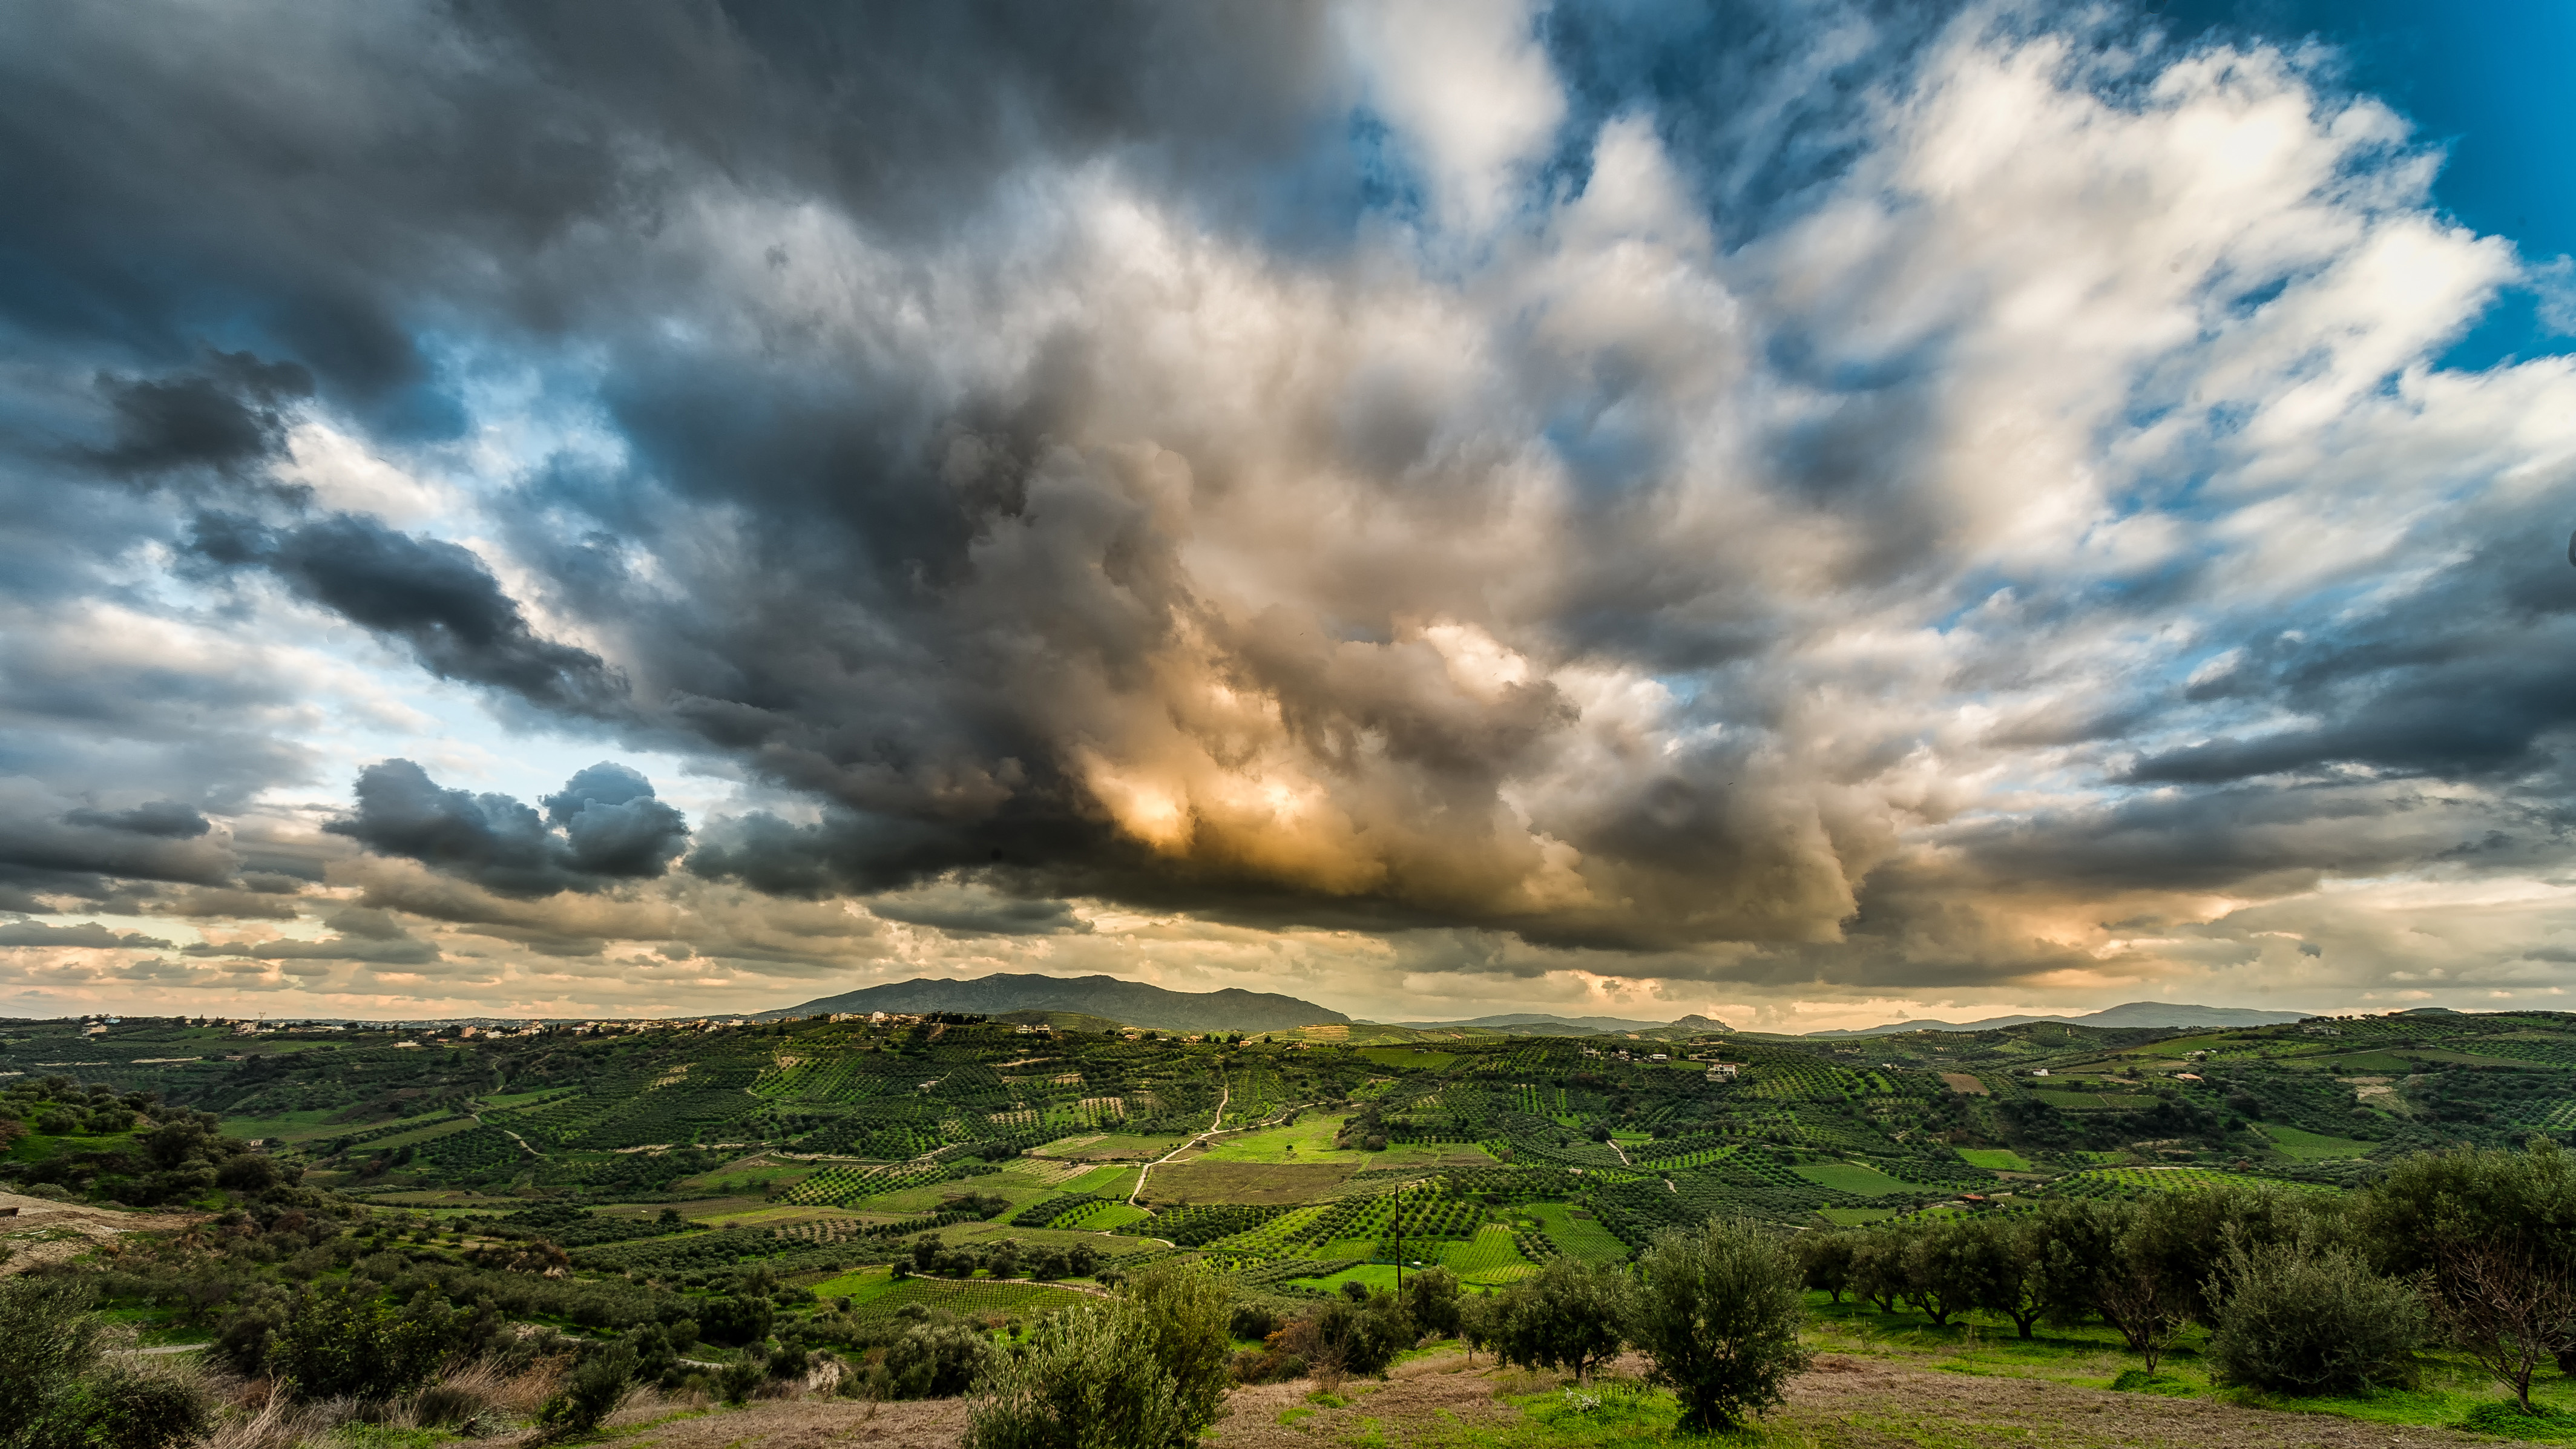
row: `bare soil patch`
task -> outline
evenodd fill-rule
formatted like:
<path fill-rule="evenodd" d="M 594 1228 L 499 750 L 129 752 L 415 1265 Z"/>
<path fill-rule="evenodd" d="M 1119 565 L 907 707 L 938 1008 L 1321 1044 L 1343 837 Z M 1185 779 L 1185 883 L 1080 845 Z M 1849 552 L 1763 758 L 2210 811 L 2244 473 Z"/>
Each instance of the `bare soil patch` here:
<path fill-rule="evenodd" d="M 1293 1205 L 1318 1201 L 1340 1185 L 1356 1169 L 1348 1166 L 1321 1164 L 1268 1164 L 1217 1161 L 1194 1158 L 1157 1168 L 1148 1181 L 1148 1195 L 1157 1202 L 1268 1204 Z"/>
<path fill-rule="evenodd" d="M 0 1275 L 20 1273 L 40 1265 L 73 1258 L 129 1233 L 183 1230 L 206 1218 L 208 1214 L 123 1212 L 71 1202 L 0 1192 L 0 1212 L 15 1208 L 15 1216 L 0 1217 L 0 1246 L 11 1250 L 0 1264 Z"/>
<path fill-rule="evenodd" d="M 1765 1423 L 1771 1428 L 1804 1430 L 1820 1443 L 1862 1449 L 1921 1445 L 2026 1444 L 2079 1449 L 2165 1449 L 2359 1449 L 2364 1446 L 2492 1445 L 2494 1440 L 2444 1429 L 2357 1421 L 2322 1415 L 2267 1411 L 2207 1400 L 2112 1392 L 2030 1379 L 1974 1376 L 1918 1369 L 1869 1359 L 1820 1354 L 1814 1369 L 1791 1383 L 1787 1407 Z"/>

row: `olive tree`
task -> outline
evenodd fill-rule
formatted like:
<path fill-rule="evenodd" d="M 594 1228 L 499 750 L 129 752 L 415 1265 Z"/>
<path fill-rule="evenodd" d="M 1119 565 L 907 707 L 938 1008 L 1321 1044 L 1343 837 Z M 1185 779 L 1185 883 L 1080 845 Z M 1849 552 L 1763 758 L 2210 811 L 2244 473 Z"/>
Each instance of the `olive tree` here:
<path fill-rule="evenodd" d="M 1225 1292 L 1214 1280 L 1163 1267 L 1135 1276 L 1115 1300 L 1071 1309 L 1042 1321 L 1021 1348 L 995 1358 L 978 1384 L 965 1449 L 1190 1449 L 1222 1408 L 1227 1389 L 1228 1313 Z"/>
<path fill-rule="evenodd" d="M 2348 1393 L 2412 1381 L 2414 1352 L 2424 1336 L 2425 1307 L 2405 1284 L 2374 1273 L 2349 1249 L 2306 1240 L 2252 1246 L 2239 1234 L 2224 1262 L 2224 1296 L 2207 1352 L 2217 1381 L 2295 1394 Z"/>
<path fill-rule="evenodd" d="M 2355 1218 L 2381 1269 L 2416 1281 L 2436 1328 L 2530 1409 L 2529 1386 L 2538 1367 L 2555 1359 L 2565 1371 L 2576 1365 L 2576 1177 L 2576 1158 L 2537 1136 L 2522 1153 L 2476 1150 L 2417 1155 L 2398 1161 L 2364 1197 Z"/>
<path fill-rule="evenodd" d="M 1693 1433 L 1728 1430 L 1781 1400 L 1783 1384 L 1810 1361 L 1796 1336 L 1803 1317 L 1803 1276 L 1796 1256 L 1774 1236 L 1749 1221 L 1713 1219 L 1697 1230 L 1674 1230 L 1658 1236 L 1639 1258 L 1639 1278 L 1628 1333 L 1652 1361 L 1651 1380 L 1673 1389 L 1685 1406 L 1681 1427 Z"/>
<path fill-rule="evenodd" d="M 1492 1328 L 1492 1346 L 1502 1360 L 1527 1368 L 1553 1368 L 1571 1371 L 1580 1379 L 1623 1348 L 1632 1281 L 1619 1266 L 1563 1255 L 1550 1259 L 1534 1274 L 1514 1282 L 1497 1300 Z"/>

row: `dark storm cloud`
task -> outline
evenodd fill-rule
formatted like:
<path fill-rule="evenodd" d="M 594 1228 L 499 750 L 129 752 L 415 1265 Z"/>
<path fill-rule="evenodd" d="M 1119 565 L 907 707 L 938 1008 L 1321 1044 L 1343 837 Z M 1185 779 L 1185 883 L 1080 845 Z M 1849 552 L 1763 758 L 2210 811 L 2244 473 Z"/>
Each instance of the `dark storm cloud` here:
<path fill-rule="evenodd" d="M 191 839 L 208 834 L 213 826 L 196 808 L 171 801 L 154 801 L 119 811 L 104 811 L 84 807 L 67 812 L 63 818 L 68 824 L 173 839 Z"/>
<path fill-rule="evenodd" d="M 545 815 L 506 795 L 441 788 L 414 762 L 397 758 L 366 767 L 356 784 L 357 815 L 324 826 L 378 853 L 413 859 L 506 896 L 530 898 L 566 891 L 594 892 L 621 882 L 657 878 L 686 847 L 688 829 L 680 812 L 658 801 L 645 777 L 625 767 L 604 763 L 579 772 L 562 792 L 547 798 Z"/>
<path fill-rule="evenodd" d="M 2576 648 L 2576 577 L 2554 545 L 2555 533 L 2528 532 L 2500 539 L 2423 537 L 2421 549 L 2465 548 L 2465 553 L 2396 603 L 2309 634 L 2275 640 L 2192 692 L 2200 698 L 2254 702 L 2314 718 L 2314 724 L 2218 738 L 2148 754 L 2127 772 L 2135 782 L 2209 785 L 2356 765 L 2377 772 L 2473 780 L 2507 778 L 2559 765 L 2555 736 L 2576 724 L 2576 680 L 2563 663 Z"/>
<path fill-rule="evenodd" d="M 119 934 L 93 921 L 64 927 L 30 921 L 0 923 L 0 947 L 62 947 L 108 949 L 169 949 L 173 944 L 168 940 L 132 932 Z"/>
<path fill-rule="evenodd" d="M 291 528 L 271 529 L 238 515 L 214 513 L 198 517 L 193 546 L 218 565 L 267 567 L 297 594 L 378 633 L 408 642 L 425 668 L 442 677 L 504 689 L 541 708 L 593 715 L 611 713 L 621 705 L 625 684 L 596 654 L 539 637 L 476 554 L 453 543 L 414 537 L 367 518 L 342 513 Z"/>
<path fill-rule="evenodd" d="M 110 878 L 201 885 L 220 885 L 232 877 L 238 861 L 225 842 L 199 831 L 171 830 L 171 816 L 141 807 L 144 829 L 97 822 L 100 812 L 78 809 L 48 818 L 18 813 L 17 806 L 42 805 L 0 792 L 0 866 L 16 866 L 29 873 L 41 889 L 44 879 Z"/>
<path fill-rule="evenodd" d="M 283 406 L 310 397 L 314 386 L 310 372 L 291 362 L 266 363 L 251 354 L 214 352 L 202 372 L 159 378 L 102 378 L 100 385 L 114 415 L 114 442 L 91 455 L 98 467 L 127 476 L 157 475 L 193 466 L 228 472 L 281 452 L 287 425 Z"/>
<path fill-rule="evenodd" d="M 868 910 L 880 918 L 936 928 L 954 937 L 1001 936 L 1035 936 L 1089 933 L 1093 928 L 1063 901 L 1008 898 L 986 890 L 965 888 L 950 882 L 934 882 L 902 892 L 876 895 L 867 899 Z"/>

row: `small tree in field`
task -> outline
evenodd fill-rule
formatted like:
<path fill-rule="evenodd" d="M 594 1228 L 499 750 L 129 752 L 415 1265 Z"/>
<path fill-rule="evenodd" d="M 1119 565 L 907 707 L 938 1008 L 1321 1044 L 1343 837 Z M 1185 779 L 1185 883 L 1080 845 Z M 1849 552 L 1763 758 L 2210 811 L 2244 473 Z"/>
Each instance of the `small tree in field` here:
<path fill-rule="evenodd" d="M 2095 1286 L 2097 1311 L 2119 1332 L 2129 1349 L 2143 1357 L 2145 1372 L 2152 1378 L 2160 1361 L 2189 1322 L 2198 1300 L 2197 1285 L 2174 1278 L 2159 1253 L 2155 1225 L 2130 1205 L 2122 1205 L 2118 1230 Z"/>
<path fill-rule="evenodd" d="M 1673 1389 L 1684 1403 L 1683 1429 L 1692 1433 L 1735 1429 L 1745 1417 L 1779 1402 L 1786 1379 L 1805 1368 L 1810 1357 L 1796 1339 L 1804 1315 L 1801 1266 L 1785 1246 L 1751 1222 L 1713 1219 L 1697 1231 L 1679 1230 L 1660 1235 L 1640 1257 L 1641 1281 L 1630 1320 L 1631 1337 L 1654 1360 L 1650 1379 Z"/>
<path fill-rule="evenodd" d="M 2534 1412 L 2529 1389 L 2537 1368 L 2576 1351 L 2576 1279 L 2563 1262 L 2543 1258 L 2525 1244 L 2502 1240 L 2449 1244 L 2419 1281 L 2434 1320 L 2447 1338 L 2514 1395 L 2516 1404 L 2525 1413 Z"/>
<path fill-rule="evenodd" d="M 1537 1273 L 1514 1282 L 1497 1301 L 1492 1343 L 1500 1359 L 1523 1367 L 1563 1369 L 1584 1379 L 1593 1367 L 1617 1354 L 1624 1345 L 1631 1284 L 1627 1274 L 1617 1266 L 1563 1255 L 1550 1259 Z"/>
<path fill-rule="evenodd" d="M 1946 1327 L 1951 1316 L 1974 1305 L 1979 1297 L 1983 1242 L 1982 1223 L 1954 1219 L 1924 1223 L 1911 1234 L 1902 1255 L 1903 1274 L 1910 1296 L 1936 1327 Z"/>
<path fill-rule="evenodd" d="M 2529 1383 L 2538 1366 L 2556 1358 L 2564 1372 L 2576 1364 L 2576 1175 L 2576 1156 L 2537 1136 L 2520 1152 L 2481 1150 L 2421 1154 L 2400 1160 L 2362 1197 L 2354 1218 L 2382 1270 L 2416 1282 L 2438 1330 L 2514 1393 L 2518 1405 L 2529 1408 Z"/>
<path fill-rule="evenodd" d="M 1159 1268 L 1136 1276 L 1117 1300 L 1067 1311 L 1042 1322 L 1022 1351 L 997 1359 L 979 1382 L 966 1449 L 1190 1449 L 1221 1408 L 1227 1387 L 1228 1315 L 1224 1290 L 1212 1279 Z"/>
<path fill-rule="evenodd" d="M 1846 1290 L 1850 1287 L 1855 1266 L 1854 1244 L 1849 1234 L 1838 1232 L 1813 1232 L 1800 1235 L 1795 1241 L 1795 1251 L 1799 1257 L 1806 1287 L 1828 1292 L 1833 1303 L 1839 1305 Z"/>
<path fill-rule="evenodd" d="M 2358 1392 L 2413 1380 L 2413 1353 L 2423 1337 L 2425 1308 L 2404 1284 L 2372 1273 L 2350 1250 L 2306 1241 L 2250 1245 L 2240 1236 L 2232 1242 L 2222 1270 L 2227 1281 L 2207 1353 L 2215 1379 L 2277 1392 L 2305 1394 Z"/>
<path fill-rule="evenodd" d="M 1971 1305 L 2003 1315 L 2013 1322 L 2020 1338 L 2032 1339 L 2034 1323 L 2051 1311 L 2055 1256 L 2060 1250 L 2053 1217 L 2045 1208 L 2039 1213 L 2013 1218 L 1990 1216 L 1972 1220 L 1968 1266 Z"/>

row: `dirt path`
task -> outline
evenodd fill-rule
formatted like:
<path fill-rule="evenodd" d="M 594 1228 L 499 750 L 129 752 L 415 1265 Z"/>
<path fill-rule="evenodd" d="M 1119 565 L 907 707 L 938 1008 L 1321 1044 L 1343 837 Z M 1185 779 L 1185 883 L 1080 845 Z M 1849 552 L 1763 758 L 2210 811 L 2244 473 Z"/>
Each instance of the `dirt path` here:
<path fill-rule="evenodd" d="M 1140 1170 L 1137 1184 L 1127 1202 L 1150 1214 L 1154 1211 L 1138 1202 L 1153 1167 L 1167 1163 L 1180 1154 L 1202 1144 L 1220 1131 L 1224 1111 L 1230 1100 L 1230 1085 L 1221 1082 L 1221 1098 L 1210 1128 L 1177 1146 L 1163 1157 L 1144 1165 Z"/>

